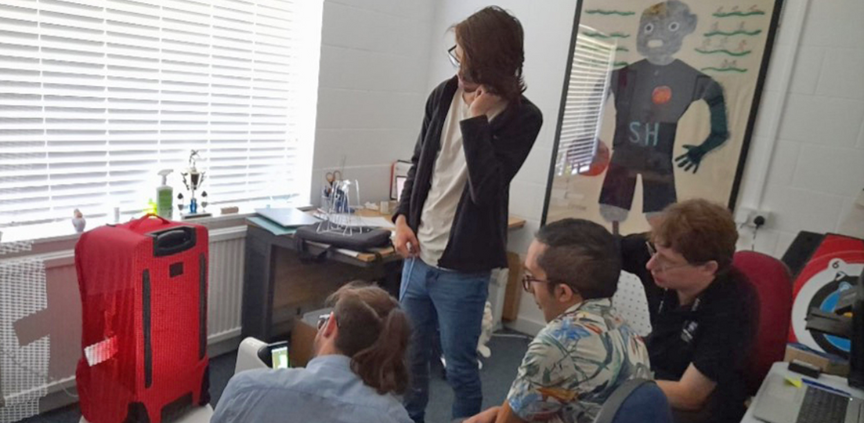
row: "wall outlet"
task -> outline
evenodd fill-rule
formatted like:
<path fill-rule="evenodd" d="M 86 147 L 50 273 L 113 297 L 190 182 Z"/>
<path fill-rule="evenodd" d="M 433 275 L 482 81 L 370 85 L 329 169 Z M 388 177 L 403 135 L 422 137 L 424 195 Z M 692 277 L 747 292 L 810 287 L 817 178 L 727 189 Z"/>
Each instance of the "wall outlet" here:
<path fill-rule="evenodd" d="M 755 222 L 757 218 L 762 217 L 763 221 L 760 227 L 764 227 L 772 222 L 773 215 L 770 211 L 764 210 L 759 210 L 754 208 L 740 207 L 735 214 L 735 221 L 739 226 L 753 228 L 757 226 Z"/>
<path fill-rule="evenodd" d="M 755 216 L 756 211 L 754 208 L 746 207 L 738 207 L 735 212 L 734 219 L 736 223 L 740 225 L 744 225 L 752 221 Z"/>

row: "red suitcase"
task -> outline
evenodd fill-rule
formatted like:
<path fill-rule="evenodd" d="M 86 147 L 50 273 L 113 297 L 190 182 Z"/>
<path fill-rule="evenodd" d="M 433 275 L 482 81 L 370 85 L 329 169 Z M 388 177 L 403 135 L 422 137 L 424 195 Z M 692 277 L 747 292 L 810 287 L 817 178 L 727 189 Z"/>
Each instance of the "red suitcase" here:
<path fill-rule="evenodd" d="M 83 355 L 77 366 L 76 377 L 82 415 L 89 423 L 142 422 L 155 423 L 173 419 L 194 404 L 203 405 L 209 402 L 209 361 L 206 350 L 208 231 L 203 226 L 169 221 L 149 216 L 125 224 L 104 226 L 85 233 L 80 238 L 75 249 L 75 261 L 82 303 L 83 320 L 82 343 Z"/>

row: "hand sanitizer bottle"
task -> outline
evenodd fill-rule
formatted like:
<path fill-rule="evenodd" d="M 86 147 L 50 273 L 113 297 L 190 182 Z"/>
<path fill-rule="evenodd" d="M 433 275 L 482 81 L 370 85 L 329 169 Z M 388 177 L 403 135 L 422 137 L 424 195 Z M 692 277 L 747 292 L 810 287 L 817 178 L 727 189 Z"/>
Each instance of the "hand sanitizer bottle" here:
<path fill-rule="evenodd" d="M 164 169 L 158 173 L 162 178 L 162 185 L 157 188 L 157 215 L 166 219 L 172 219 L 173 211 L 173 190 L 171 186 L 167 185 L 167 176 L 173 171 L 170 169 Z"/>

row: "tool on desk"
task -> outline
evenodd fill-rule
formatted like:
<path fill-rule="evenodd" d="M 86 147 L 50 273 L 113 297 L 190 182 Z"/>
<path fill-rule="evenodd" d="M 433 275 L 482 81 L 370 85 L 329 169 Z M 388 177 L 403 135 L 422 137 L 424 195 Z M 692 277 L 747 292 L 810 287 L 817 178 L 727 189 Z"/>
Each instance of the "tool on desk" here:
<path fill-rule="evenodd" d="M 820 368 L 813 365 L 800 360 L 792 360 L 789 364 L 788 368 L 790 371 L 805 375 L 814 378 L 819 378 L 821 372 Z"/>

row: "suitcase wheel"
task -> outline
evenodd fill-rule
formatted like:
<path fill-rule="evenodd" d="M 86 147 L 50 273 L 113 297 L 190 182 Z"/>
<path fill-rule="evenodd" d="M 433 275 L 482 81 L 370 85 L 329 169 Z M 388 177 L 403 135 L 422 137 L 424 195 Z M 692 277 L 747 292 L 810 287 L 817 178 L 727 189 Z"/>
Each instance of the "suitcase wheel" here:
<path fill-rule="evenodd" d="M 148 423 L 150 422 L 148 414 L 145 406 L 141 403 L 136 402 L 134 403 L 130 403 L 128 407 L 127 416 L 123 423 Z"/>

